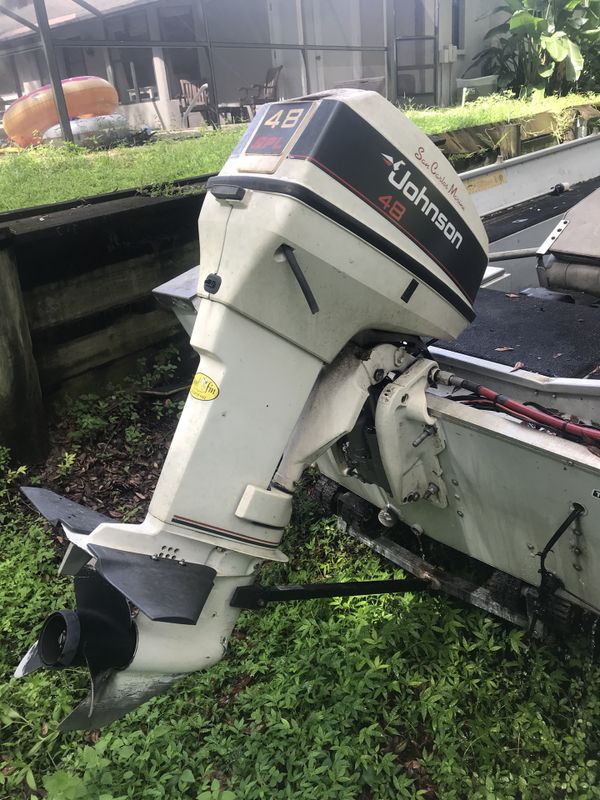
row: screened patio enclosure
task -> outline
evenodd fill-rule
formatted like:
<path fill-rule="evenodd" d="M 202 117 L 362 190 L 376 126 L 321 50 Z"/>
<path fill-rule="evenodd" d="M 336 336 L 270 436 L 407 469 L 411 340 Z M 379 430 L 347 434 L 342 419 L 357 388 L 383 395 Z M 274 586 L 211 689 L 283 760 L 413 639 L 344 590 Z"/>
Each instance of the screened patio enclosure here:
<path fill-rule="evenodd" d="M 257 104 L 343 86 L 372 89 L 395 101 L 411 100 L 420 105 L 446 104 L 453 99 L 453 79 L 462 73 L 460 56 L 465 37 L 465 3 L 482 4 L 483 0 L 187 0 L 45 0 L 58 73 L 63 78 L 94 74 L 110 81 L 118 91 L 120 110 L 132 124 L 172 129 L 214 121 L 240 121 L 252 115 Z M 3 0 L 0 4 L 0 97 L 4 108 L 16 98 L 49 82 L 50 77 L 32 0 Z"/>

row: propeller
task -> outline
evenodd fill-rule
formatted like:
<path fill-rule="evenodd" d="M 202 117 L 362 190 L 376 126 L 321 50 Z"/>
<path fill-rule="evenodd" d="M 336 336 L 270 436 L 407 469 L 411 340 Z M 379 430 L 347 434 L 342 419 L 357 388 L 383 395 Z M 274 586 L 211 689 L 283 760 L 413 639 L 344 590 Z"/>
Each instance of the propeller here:
<path fill-rule="evenodd" d="M 117 671 L 109 669 L 95 676 L 92 680 L 92 689 L 88 695 L 60 724 L 59 729 L 63 731 L 98 729 L 113 722 L 153 697 L 166 691 L 172 684 L 181 679 L 184 675 L 174 675 L 133 672 L 129 670 Z"/>
<path fill-rule="evenodd" d="M 182 673 L 152 672 L 152 658 L 141 671 L 133 660 L 138 644 L 138 625 L 133 623 L 131 609 L 136 607 L 142 617 L 153 622 L 195 626 L 214 585 L 215 569 L 204 564 L 189 563 L 182 559 L 160 558 L 101 545 L 86 540 L 85 549 L 79 544 L 99 526 L 111 520 L 53 492 L 35 487 L 22 489 L 29 502 L 51 523 L 63 525 L 69 539 L 75 535 L 76 542 L 71 541 L 60 567 L 60 575 L 74 575 L 76 610 L 63 609 L 50 614 L 44 623 L 37 639 L 21 660 L 14 674 L 18 679 L 41 669 L 59 669 L 88 666 L 92 688 L 88 695 L 61 723 L 60 730 L 95 729 L 111 723 L 156 695 L 161 694 L 182 677 Z M 156 641 L 153 646 L 160 647 L 161 637 L 157 630 Z M 93 558 L 95 567 L 85 566 Z"/>
<path fill-rule="evenodd" d="M 87 666 L 91 675 L 92 689 L 88 715 L 92 715 L 96 696 L 102 694 L 102 688 L 115 670 L 123 669 L 132 660 L 136 645 L 136 635 L 127 598 L 93 570 L 87 570 L 74 577 L 74 582 L 77 611 L 65 609 L 51 613 L 44 622 L 37 640 L 28 650 L 14 673 L 17 678 L 23 677 L 41 668 L 52 669 Z"/>
<path fill-rule="evenodd" d="M 133 659 L 137 643 L 136 627 L 133 623 L 130 604 L 124 595 L 95 570 L 87 568 L 74 577 L 76 610 L 65 609 L 51 613 L 44 622 L 37 639 L 24 656 L 13 675 L 19 679 L 39 669 L 59 669 L 88 666 L 92 688 L 87 696 L 58 726 L 63 731 L 98 729 L 113 722 L 153 697 L 164 692 L 185 675 L 180 673 L 167 674 L 125 669 Z"/>

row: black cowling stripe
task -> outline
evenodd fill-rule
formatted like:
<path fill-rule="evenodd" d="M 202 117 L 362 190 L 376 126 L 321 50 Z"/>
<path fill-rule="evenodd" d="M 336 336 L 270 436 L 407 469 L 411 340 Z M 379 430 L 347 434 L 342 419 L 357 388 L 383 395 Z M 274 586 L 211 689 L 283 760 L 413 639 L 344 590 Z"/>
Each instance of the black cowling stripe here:
<path fill-rule="evenodd" d="M 230 186 L 239 186 L 252 190 L 285 195 L 298 200 L 331 220 L 366 242 L 400 265 L 446 300 L 470 323 L 476 316 L 471 306 L 460 298 L 453 289 L 433 274 L 422 264 L 407 253 L 373 230 L 366 225 L 302 185 L 280 179 L 251 176 L 237 176 L 225 175 L 211 178 L 208 182 L 208 188 L 225 185 Z"/>

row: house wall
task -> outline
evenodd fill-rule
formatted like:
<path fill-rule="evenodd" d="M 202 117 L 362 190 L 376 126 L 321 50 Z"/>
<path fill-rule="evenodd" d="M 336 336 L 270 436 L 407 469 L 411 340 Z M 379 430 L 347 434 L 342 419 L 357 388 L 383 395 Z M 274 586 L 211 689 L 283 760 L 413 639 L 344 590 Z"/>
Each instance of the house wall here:
<path fill-rule="evenodd" d="M 43 77 L 38 60 L 35 52 L 15 53 L 15 65 L 24 94 L 35 90 L 43 85 Z"/>
<path fill-rule="evenodd" d="M 466 77 L 477 77 L 482 74 L 481 66 L 473 67 L 472 63 L 475 56 L 486 47 L 487 43 L 484 38 L 488 30 L 502 22 L 507 17 L 506 13 L 490 14 L 499 4 L 494 0 L 465 0 L 464 47 L 459 51 L 456 63 L 453 65 L 452 74 L 453 82 L 467 73 Z M 454 94 L 452 102 L 458 101 L 454 82 L 453 86 Z"/>
<path fill-rule="evenodd" d="M 500 4 L 493 0 L 465 0 L 465 36 L 463 53 L 459 55 L 458 69 L 462 71 L 455 76 L 460 78 L 471 64 L 475 55 L 485 48 L 486 44 L 484 37 L 488 30 L 502 22 L 507 17 L 506 13 L 497 13 L 490 16 L 490 12 Z M 474 77 L 481 75 L 481 71 L 478 67 L 469 71 L 469 76 Z"/>
<path fill-rule="evenodd" d="M 436 103 L 441 106 L 447 106 L 452 105 L 455 92 L 455 61 L 447 62 L 449 52 L 453 59 L 457 59 L 457 50 L 448 50 L 454 44 L 452 33 L 452 2 L 441 2 L 439 9 L 439 23 L 437 89 Z"/>
<path fill-rule="evenodd" d="M 8 58 L 0 58 L 0 98 L 4 98 L 7 100 L 16 96 L 17 89 L 12 67 Z"/>
<path fill-rule="evenodd" d="M 359 9 L 361 40 L 362 45 L 386 46 L 385 35 L 384 2 L 373 2 L 373 0 L 360 0 Z M 366 51 L 361 53 L 362 71 L 362 77 L 369 78 L 386 76 L 386 57 L 383 51 Z"/>
<path fill-rule="evenodd" d="M 57 28 L 52 31 L 55 41 L 59 46 L 61 40 L 74 40 L 79 39 L 96 40 L 104 38 L 104 30 L 101 20 L 94 19 L 76 24 Z M 71 60 L 83 62 L 83 73 L 79 72 L 76 74 L 85 74 L 94 75 L 106 79 L 107 75 L 103 48 L 82 47 L 80 51 L 74 51 L 78 57 Z M 68 70 L 66 51 L 58 46 L 56 52 L 61 75 L 65 77 L 75 77 L 76 70 Z"/>
<path fill-rule="evenodd" d="M 124 114 L 136 125 L 179 127 L 181 119 L 177 100 L 181 78 L 198 85 L 211 82 L 208 58 L 204 50 L 193 46 L 194 38 L 233 42 L 231 47 L 213 49 L 216 91 L 220 103 L 238 103 L 242 87 L 263 83 L 269 67 L 283 65 L 277 95 L 283 99 L 365 78 L 385 76 L 385 52 L 367 51 L 360 52 L 239 47 L 234 43 L 274 43 L 352 46 L 385 45 L 384 0 L 204 0 L 205 18 L 196 3 L 191 14 L 188 0 L 163 0 L 138 6 L 125 15 L 113 14 L 102 20 L 92 19 L 54 28 L 55 39 L 82 40 L 82 48 L 66 51 L 57 47 L 59 65 L 65 77 L 82 72 L 108 78 L 116 85 Z M 456 101 L 456 80 L 470 68 L 474 56 L 485 47 L 484 36 L 491 26 L 502 20 L 502 14 L 489 15 L 499 0 L 464 0 L 464 26 L 462 48 L 453 53 L 452 0 L 439 0 L 439 64 L 437 101 L 444 106 Z M 433 35 L 434 0 L 395 0 L 396 35 Z M 86 47 L 84 41 L 109 37 L 158 40 L 162 35 L 161 9 L 165 19 L 170 18 L 171 32 L 182 27 L 175 39 L 190 38 L 190 50 L 159 46 L 142 49 Z M 43 51 L 16 53 L 13 61 L 23 92 L 31 91 L 47 81 Z M 419 68 L 398 71 L 399 95 L 415 96 L 419 102 L 434 102 L 433 69 Z M 433 42 L 402 42 L 398 48 L 398 65 L 431 64 L 434 59 Z M 159 97 L 153 102 L 127 104 L 132 84 L 130 60 L 135 61 L 138 86 L 153 86 Z M 0 59 L 0 95 L 14 93 L 14 77 L 9 59 Z M 481 68 L 471 68 L 469 74 L 477 77 Z M 181 7 L 181 20 L 174 12 Z"/>
<path fill-rule="evenodd" d="M 298 0 L 281 0 L 276 3 L 268 3 L 268 17 L 270 32 L 270 41 L 276 43 L 295 44 L 303 42 L 303 21 Z M 290 98 L 297 97 L 307 93 L 308 87 L 306 72 L 302 54 L 299 50 L 272 50 L 272 63 L 283 67 L 279 79 L 279 92 L 281 97 Z"/>
<path fill-rule="evenodd" d="M 104 53 L 103 52 L 103 48 L 86 48 L 84 52 L 86 67 L 86 74 L 92 75 L 104 78 L 106 79 L 107 73 Z"/>
<path fill-rule="evenodd" d="M 269 11 L 271 41 L 298 44 L 352 46 L 384 46 L 383 0 L 303 0 L 302 4 L 297 0 L 282 0 L 270 4 Z M 278 50 L 274 52 L 274 63 L 283 64 L 280 82 L 280 95 L 286 97 L 292 97 L 308 91 L 315 92 L 334 87 L 341 83 L 368 77 L 383 77 L 385 73 L 385 58 L 383 52 L 355 52 L 307 50 L 304 57 L 300 51 Z"/>
<path fill-rule="evenodd" d="M 499 4 L 494 0 L 463 0 L 460 38 L 459 42 L 453 42 L 453 27 L 452 4 L 449 0 L 439 0 L 439 24 L 438 104 L 445 106 L 458 102 L 456 79 L 462 77 L 468 71 L 469 78 L 481 75 L 481 67 L 472 67 L 473 57 L 486 47 L 484 36 L 490 28 L 500 23 L 505 15 L 501 13 L 489 15 Z M 400 26 L 405 22 L 410 30 L 410 17 L 421 4 L 421 32 L 429 35 L 433 33 L 433 0 L 416 0 L 410 4 L 402 0 L 396 0 L 397 19 L 401 19 Z M 407 55 L 412 46 L 412 53 L 419 58 L 419 47 L 421 47 L 421 60 L 430 62 L 433 57 L 433 48 L 428 45 L 402 45 L 407 48 Z M 424 80 L 419 80 L 417 71 L 412 73 L 428 91 L 432 91 L 432 71 L 427 69 Z M 456 51 L 452 50 L 452 45 L 457 45 Z"/>
<path fill-rule="evenodd" d="M 361 39 L 359 9 L 358 0 L 305 0 L 306 30 L 306 40 L 316 44 L 343 45 L 347 46 L 360 45 Z M 362 77 L 361 60 L 360 53 L 352 53 L 336 51 L 309 51 L 308 56 L 309 72 L 313 91 L 334 88 L 338 83 Z"/>
<path fill-rule="evenodd" d="M 149 101 L 118 105 L 117 113 L 122 114 L 128 121 L 131 127 L 135 130 L 147 126 L 155 130 L 165 127 L 175 129 L 181 126 L 181 116 L 178 100 L 169 100 L 159 105 L 157 102 Z M 190 126 L 203 124 L 191 117 Z"/>

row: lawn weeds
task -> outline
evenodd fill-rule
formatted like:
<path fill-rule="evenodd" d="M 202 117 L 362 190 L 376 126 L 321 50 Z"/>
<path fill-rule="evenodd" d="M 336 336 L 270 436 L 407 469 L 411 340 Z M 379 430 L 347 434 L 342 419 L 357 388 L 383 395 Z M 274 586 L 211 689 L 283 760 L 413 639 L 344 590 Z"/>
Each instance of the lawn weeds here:
<path fill-rule="evenodd" d="M 242 134 L 242 128 L 237 126 L 230 129 L 203 132 L 200 137 L 174 141 L 161 140 L 134 147 L 118 147 L 110 150 L 88 151 L 81 147 L 70 145 L 58 146 L 44 145 L 28 149 L 18 153 L 7 153 L 0 158 L 0 212 L 86 197 L 123 189 L 142 188 L 151 195 L 174 194 L 173 181 L 219 170 Z"/>
<path fill-rule="evenodd" d="M 500 123 L 509 123 L 528 118 L 541 113 L 548 113 L 560 118 L 567 109 L 580 105 L 600 105 L 600 94 L 570 94 L 563 97 L 549 96 L 538 100 L 532 99 L 518 99 L 507 93 L 501 93 L 479 98 L 462 106 L 457 106 L 446 108 L 415 108 L 409 104 L 403 109 L 409 118 L 428 135 L 440 134 L 461 129 Z"/>
<path fill-rule="evenodd" d="M 225 658 L 210 671 L 189 676 L 177 687 L 102 731 L 57 734 L 57 723 L 88 689 L 83 672 L 39 672 L 19 682 L 10 675 L 50 610 L 72 605 L 71 581 L 54 576 L 62 543 L 19 499 L 17 484 L 34 479 L 121 519 L 142 517 L 181 404 L 141 394 L 137 389 L 171 378 L 176 365 L 170 358 L 149 379 L 113 389 L 103 399 L 91 395 L 66 404 L 54 433 L 54 450 L 46 465 L 32 472 L 11 466 L 7 450 L 0 450 L 0 674 L 0 799 L 9 800 L 394 800 L 423 798 L 427 800 L 538 800 L 599 798 L 600 699 L 597 692 L 600 669 L 590 660 L 589 643 L 574 638 L 560 647 L 528 643 L 522 634 L 481 612 L 436 594 L 350 598 L 275 605 L 262 612 L 243 612 Z M 320 518 L 307 492 L 300 488 L 284 543 L 291 563 L 263 565 L 260 580 L 269 583 L 401 577 L 401 573 L 358 543 L 337 533 L 334 520 Z"/>
<path fill-rule="evenodd" d="M 118 147 L 111 150 L 90 152 L 74 145 L 34 147 L 18 153 L 5 153 L 0 159 L 0 212 L 82 198 L 123 189 L 141 189 L 152 196 L 171 195 L 176 192 L 198 191 L 198 187 L 175 189 L 173 181 L 220 170 L 245 128 L 238 125 L 216 131 L 204 130 L 199 137 L 180 140 L 163 139 L 135 147 Z M 522 100 L 500 94 L 470 102 L 463 107 L 421 109 L 408 105 L 403 109 L 409 118 L 427 134 L 432 135 L 480 125 L 516 121 L 546 111 L 556 115 L 559 130 L 566 109 L 576 105 L 600 103 L 600 96 L 571 94 L 565 97 L 547 97 L 540 101 Z"/>

